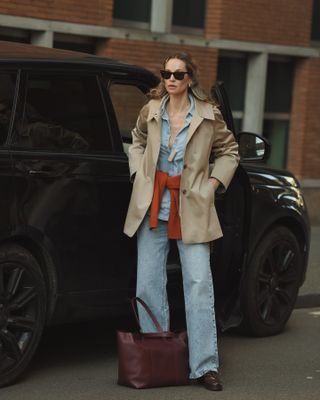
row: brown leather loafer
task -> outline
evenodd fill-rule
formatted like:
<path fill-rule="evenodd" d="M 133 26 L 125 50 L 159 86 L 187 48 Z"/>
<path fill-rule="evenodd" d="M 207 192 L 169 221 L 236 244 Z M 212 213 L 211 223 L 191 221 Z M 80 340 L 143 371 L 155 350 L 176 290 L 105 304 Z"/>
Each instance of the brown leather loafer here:
<path fill-rule="evenodd" d="M 201 383 L 203 384 L 206 389 L 213 391 L 221 391 L 223 387 L 218 375 L 218 373 L 214 371 L 209 371 L 203 375 L 200 379 Z"/>

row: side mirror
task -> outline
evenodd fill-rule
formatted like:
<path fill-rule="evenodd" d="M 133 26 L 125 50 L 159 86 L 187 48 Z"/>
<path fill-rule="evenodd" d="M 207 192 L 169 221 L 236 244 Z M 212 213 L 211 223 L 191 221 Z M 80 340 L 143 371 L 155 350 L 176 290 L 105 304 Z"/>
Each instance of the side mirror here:
<path fill-rule="evenodd" d="M 239 150 L 241 161 L 260 161 L 268 159 L 271 149 L 270 143 L 267 140 L 267 139 L 257 134 L 249 132 L 240 132 L 238 136 Z"/>

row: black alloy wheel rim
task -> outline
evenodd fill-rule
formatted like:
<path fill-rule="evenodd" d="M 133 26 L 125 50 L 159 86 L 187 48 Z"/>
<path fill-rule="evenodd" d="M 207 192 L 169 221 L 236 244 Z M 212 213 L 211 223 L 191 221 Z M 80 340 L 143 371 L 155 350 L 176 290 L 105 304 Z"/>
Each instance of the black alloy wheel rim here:
<path fill-rule="evenodd" d="M 257 282 L 257 304 L 259 316 L 266 325 L 274 325 L 285 321 L 292 309 L 297 293 L 299 273 L 296 263 L 297 258 L 296 251 L 290 242 L 284 239 L 279 239 L 277 243 L 273 243 L 267 250 L 261 262 Z"/>
<path fill-rule="evenodd" d="M 40 296 L 38 296 L 37 286 L 34 275 L 21 265 L 6 262 L 0 265 L 0 375 L 2 376 L 13 370 L 16 366 L 20 364 L 29 349 L 38 326 L 37 321 L 38 310 L 40 309 Z"/>

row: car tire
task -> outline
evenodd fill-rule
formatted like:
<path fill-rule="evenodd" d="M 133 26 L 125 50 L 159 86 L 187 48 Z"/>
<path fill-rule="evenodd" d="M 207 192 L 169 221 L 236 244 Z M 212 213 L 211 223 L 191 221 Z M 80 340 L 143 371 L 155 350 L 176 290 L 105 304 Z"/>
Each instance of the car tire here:
<path fill-rule="evenodd" d="M 13 244 L 9 244 L 0 246 L 0 387 L 6 386 L 14 382 L 19 378 L 30 362 L 36 350 L 40 340 L 45 322 L 46 312 L 46 288 L 42 272 L 37 261 L 29 251 L 19 245 Z"/>
<path fill-rule="evenodd" d="M 295 304 L 301 280 L 302 258 L 301 251 L 296 237 L 287 227 L 277 226 L 268 232 L 262 239 L 253 254 L 251 260 L 243 278 L 241 289 L 241 303 L 243 315 L 243 320 L 240 328 L 243 333 L 255 336 L 270 336 L 281 332 L 284 328 L 291 314 Z"/>

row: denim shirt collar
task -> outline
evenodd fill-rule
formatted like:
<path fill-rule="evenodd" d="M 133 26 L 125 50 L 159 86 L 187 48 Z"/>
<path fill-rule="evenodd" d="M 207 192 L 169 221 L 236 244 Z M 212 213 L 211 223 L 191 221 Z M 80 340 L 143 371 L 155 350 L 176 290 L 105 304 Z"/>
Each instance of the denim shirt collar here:
<path fill-rule="evenodd" d="M 195 98 L 192 94 L 188 94 L 190 95 L 194 103 L 194 108 L 192 112 L 194 116 L 197 116 L 203 119 L 215 120 L 214 107 L 211 103 L 202 101 Z M 149 112 L 147 118 L 147 122 L 150 122 L 154 118 L 158 123 L 162 116 L 160 112 L 162 106 L 166 100 L 167 96 L 165 96 L 161 99 L 153 100 L 150 101 L 150 107 Z"/>

